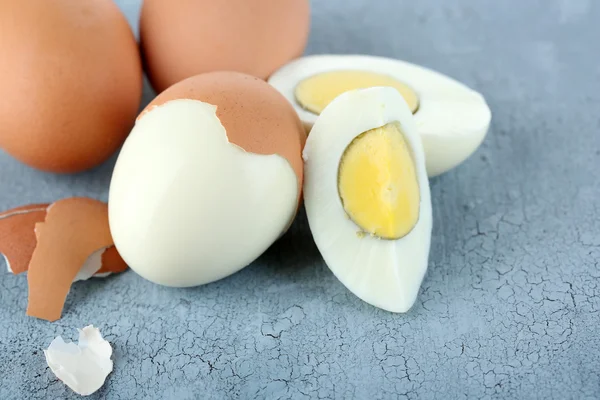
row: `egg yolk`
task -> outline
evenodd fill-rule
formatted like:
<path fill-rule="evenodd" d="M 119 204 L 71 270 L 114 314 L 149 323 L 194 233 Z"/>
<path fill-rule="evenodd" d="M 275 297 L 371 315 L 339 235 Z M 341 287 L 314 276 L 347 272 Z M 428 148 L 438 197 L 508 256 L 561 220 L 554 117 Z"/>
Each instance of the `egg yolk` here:
<path fill-rule="evenodd" d="M 419 219 L 420 197 L 419 185 L 414 163 L 410 149 L 398 124 L 393 123 L 364 132 L 355 138 L 346 149 L 340 162 L 338 174 L 338 190 L 345 210 L 349 217 L 365 232 L 383 239 L 399 239 L 410 232 Z"/>
<path fill-rule="evenodd" d="M 300 82 L 295 89 L 295 94 L 296 100 L 301 107 L 315 114 L 319 115 L 328 104 L 341 94 L 351 90 L 380 86 L 393 87 L 401 94 L 409 106 L 412 113 L 416 112 L 419 106 L 419 99 L 415 91 L 405 84 L 391 77 L 382 74 L 366 71 L 341 70 L 321 73 L 308 78 Z"/>

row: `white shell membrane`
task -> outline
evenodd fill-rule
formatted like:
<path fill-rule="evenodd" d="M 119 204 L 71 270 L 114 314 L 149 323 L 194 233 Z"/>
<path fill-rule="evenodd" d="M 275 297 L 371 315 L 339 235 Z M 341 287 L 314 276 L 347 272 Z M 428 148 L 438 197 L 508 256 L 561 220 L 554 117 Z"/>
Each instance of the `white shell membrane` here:
<path fill-rule="evenodd" d="M 101 388 L 107 377 L 113 371 L 112 350 L 110 343 L 104 339 L 98 329 L 90 325 L 79 330 L 79 340 L 78 344 L 70 342 L 66 343 L 61 336 L 56 337 L 51 343 L 48 349 L 44 350 L 46 361 L 52 372 L 76 393 L 83 396 L 87 396 L 94 393 Z"/>

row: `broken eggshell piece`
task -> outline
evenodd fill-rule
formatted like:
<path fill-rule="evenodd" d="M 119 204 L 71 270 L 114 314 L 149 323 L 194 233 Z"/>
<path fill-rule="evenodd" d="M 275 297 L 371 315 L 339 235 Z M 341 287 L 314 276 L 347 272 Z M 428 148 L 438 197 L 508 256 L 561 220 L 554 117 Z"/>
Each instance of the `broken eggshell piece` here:
<path fill-rule="evenodd" d="M 295 217 L 300 202 L 303 174 L 301 152 L 306 136 L 296 113 L 283 96 L 265 82 L 247 75 L 231 72 L 217 72 L 196 76 L 177 83 L 158 96 L 139 117 L 119 156 L 111 182 L 109 198 L 109 220 L 116 247 L 129 266 L 143 277 L 158 284 L 181 287 L 205 284 L 231 275 L 252 262 L 286 231 Z"/>
<path fill-rule="evenodd" d="M 102 252 L 101 261 L 101 266 L 92 277 L 103 278 L 101 277 L 106 277 L 114 273 L 119 273 L 127 270 L 128 266 L 122 258 L 114 245 L 112 245 Z"/>
<path fill-rule="evenodd" d="M 48 349 L 44 350 L 46 361 L 54 375 L 79 395 L 86 396 L 92 394 L 102 387 L 107 376 L 113 371 L 112 348 L 109 342 L 104 339 L 98 329 L 91 325 L 79 330 L 79 343 L 66 343 L 61 336 L 56 337 L 51 343 Z"/>
<path fill-rule="evenodd" d="M 307 130 L 310 130 L 322 111 L 335 97 L 349 90 L 379 86 L 393 87 L 403 96 L 414 116 L 416 129 L 421 138 L 426 158 L 427 173 L 431 177 L 441 174 L 457 166 L 469 157 L 481 144 L 488 130 L 491 119 L 491 112 L 483 96 L 465 85 L 449 77 L 430 69 L 403 61 L 381 57 L 358 55 L 314 55 L 300 58 L 286 65 L 277 71 L 267 81 L 285 96 L 294 106 Z"/>
<path fill-rule="evenodd" d="M 28 283 L 29 289 L 27 315 L 52 321 L 60 318 L 66 297 L 73 282 L 78 278 L 84 278 L 101 269 L 102 253 L 96 260 L 92 258 L 86 267 L 86 262 L 93 253 L 102 252 L 114 244 L 108 226 L 108 209 L 105 203 L 87 198 L 68 198 L 54 203 L 48 208 L 45 220 L 34 225 L 37 243 L 30 262 L 28 272 Z M 113 268 L 120 268 L 122 263 Z"/>
<path fill-rule="evenodd" d="M 406 312 L 413 306 L 427 269 L 432 227 L 431 199 L 423 149 L 409 108 L 399 93 L 391 87 L 376 87 L 351 91 L 341 95 L 327 106 L 315 124 L 304 149 L 305 171 L 304 199 L 309 225 L 316 244 L 327 265 L 341 282 L 352 292 L 367 303 L 392 312 Z"/>
<path fill-rule="evenodd" d="M 116 250 L 115 246 L 109 246 L 111 247 L 101 249 L 92 254 L 86 261 L 75 277 L 74 282 L 86 280 L 92 278 L 103 278 L 115 273 L 124 272 L 127 268 L 127 266 Z"/>
<path fill-rule="evenodd" d="M 15 274 L 20 274 L 27 271 L 37 243 L 35 235 L 35 224 L 44 221 L 49 204 L 35 204 L 23 206 L 0 213 L 0 253 L 4 255 L 7 266 L 8 272 Z M 75 281 L 84 280 L 93 277 L 101 278 L 111 274 L 125 271 L 127 267 L 113 245 L 91 255 L 76 277 Z"/>
<path fill-rule="evenodd" d="M 6 261 L 8 271 L 14 274 L 19 274 L 27 271 L 30 260 L 36 245 L 36 241 L 34 229 L 36 222 L 42 222 L 45 218 L 48 204 L 33 204 L 20 207 L 0 213 L 0 253 L 3 254 Z"/>

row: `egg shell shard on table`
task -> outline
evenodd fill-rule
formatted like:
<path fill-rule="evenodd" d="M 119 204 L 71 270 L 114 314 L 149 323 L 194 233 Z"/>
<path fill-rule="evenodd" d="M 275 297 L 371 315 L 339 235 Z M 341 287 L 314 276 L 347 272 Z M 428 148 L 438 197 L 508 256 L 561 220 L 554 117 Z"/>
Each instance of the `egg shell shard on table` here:
<path fill-rule="evenodd" d="M 112 273 L 110 271 L 100 272 L 104 265 L 103 261 L 105 258 L 105 254 L 112 248 L 114 253 L 116 253 L 116 250 L 114 250 L 114 246 L 107 248 L 103 248 L 97 251 L 90 255 L 78 272 L 76 276 L 73 281 L 74 282 L 82 281 L 87 280 L 93 277 L 105 277 L 110 275 Z M 120 268 L 117 264 L 116 268 Z M 124 264 L 124 261 L 121 262 Z"/>
<path fill-rule="evenodd" d="M 37 242 L 36 239 L 34 229 L 36 223 L 45 220 L 47 204 L 34 204 L 20 207 L 0 213 L 0 251 L 4 256 L 6 260 L 8 271 L 14 274 L 18 274 L 26 272 Z"/>
<path fill-rule="evenodd" d="M 299 118 L 284 97 L 262 80 L 230 71 L 200 75 L 180 82 L 158 96 L 142 113 L 121 152 L 114 171 L 109 194 L 109 217 L 111 229 L 118 251 L 131 268 L 143 277 L 153 282 L 169 286 L 196 286 L 224 278 L 251 263 L 285 232 L 292 222 L 299 206 L 303 179 L 303 164 L 301 156 L 305 135 Z"/>
<path fill-rule="evenodd" d="M 118 252 L 114 245 L 109 247 L 102 253 L 101 262 L 101 266 L 95 273 L 92 277 L 105 277 L 110 275 L 114 273 L 120 273 L 126 271 L 128 267 L 124 260 Z"/>
<path fill-rule="evenodd" d="M 77 274 L 73 282 L 85 280 L 92 278 L 104 278 L 114 273 L 124 272 L 128 267 L 116 249 L 114 245 L 107 248 L 100 249 L 92 254 L 88 258 Z"/>
<path fill-rule="evenodd" d="M 28 283 L 29 289 L 27 315 L 51 321 L 55 321 L 60 318 L 66 297 L 74 280 L 81 269 L 92 254 L 114 245 L 108 224 L 108 209 L 105 203 L 87 198 L 74 197 L 55 202 L 47 210 L 45 221 L 36 224 L 35 229 L 37 244 L 32 256 L 28 271 Z"/>
<path fill-rule="evenodd" d="M 294 106 L 306 128 L 310 130 L 319 116 L 304 109 L 297 103 L 295 96 L 295 87 L 303 80 L 320 73 L 339 70 L 352 70 L 377 72 L 391 77 L 410 86 L 419 95 L 419 107 L 414 115 L 415 125 L 423 143 L 425 153 L 428 176 L 432 177 L 443 173 L 457 166 L 468 158 L 481 144 L 489 128 L 491 120 L 491 112 L 483 96 L 460 82 L 433 70 L 403 61 L 381 57 L 361 55 L 315 55 L 300 58 L 282 67 L 269 78 L 268 82 L 283 94 Z"/>
<path fill-rule="evenodd" d="M 37 244 L 35 233 L 35 224 L 44 221 L 49 203 L 22 206 L 0 213 L 0 252 L 4 255 L 9 273 L 20 274 L 27 271 L 34 251 Z M 113 273 L 119 273 L 124 271 L 128 268 L 114 246 L 110 246 L 91 255 L 80 272 L 85 271 L 87 272 L 78 274 L 75 281 L 87 279 L 91 277 L 105 277 Z"/>
<path fill-rule="evenodd" d="M 391 312 L 406 312 L 413 306 L 427 269 L 432 227 L 432 216 L 430 192 L 426 171 L 424 153 L 412 115 L 406 103 L 398 92 L 391 88 L 371 88 L 348 92 L 341 95 L 327 106 L 315 124 L 304 149 L 305 171 L 304 198 L 307 215 L 311 231 L 318 248 L 326 263 L 335 275 L 349 290 L 368 303 Z M 346 214 L 338 192 L 338 166 L 347 147 L 355 137 L 366 131 L 394 122 L 398 123 L 411 150 L 419 184 L 420 198 L 419 219 L 410 232 L 400 239 L 384 240 L 368 235 L 356 235 L 360 229 Z"/>
<path fill-rule="evenodd" d="M 77 344 L 71 342 L 66 343 L 61 336 L 56 337 L 44 352 L 47 363 L 54 375 L 76 393 L 83 396 L 91 395 L 103 386 L 107 377 L 113 371 L 112 350 L 110 343 L 103 338 L 99 330 L 92 325 L 79 330 L 79 340 Z"/>

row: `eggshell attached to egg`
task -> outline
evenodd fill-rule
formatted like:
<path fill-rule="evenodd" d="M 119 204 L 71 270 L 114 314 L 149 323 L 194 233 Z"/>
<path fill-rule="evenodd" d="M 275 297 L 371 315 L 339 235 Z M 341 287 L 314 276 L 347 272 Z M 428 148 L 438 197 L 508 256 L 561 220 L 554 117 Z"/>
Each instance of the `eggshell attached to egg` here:
<path fill-rule="evenodd" d="M 111 183 L 109 197 L 109 222 L 117 249 L 129 266 L 146 279 L 167 286 L 195 286 L 223 278 L 251 263 L 288 229 L 299 207 L 303 178 L 301 153 L 306 134 L 298 117 L 290 104 L 276 90 L 260 79 L 236 72 L 216 72 L 196 76 L 177 83 L 157 97 L 139 117 L 118 158 Z"/>
<path fill-rule="evenodd" d="M 46 171 L 68 173 L 81 171 L 98 165 L 111 156 L 121 145 L 132 126 L 140 105 L 142 90 L 142 77 L 141 60 L 134 36 L 125 18 L 112 0 L 26 0 L 2 0 L 0 4 L 0 88 L 0 148 L 25 164 Z"/>
<path fill-rule="evenodd" d="M 144 0 L 141 13 L 140 26 L 141 45 L 148 74 L 155 91 L 160 92 L 178 81 L 202 73 L 220 71 L 237 71 L 265 79 L 275 70 L 303 53 L 307 42 L 310 25 L 310 6 L 308 0 L 189 0 L 173 2 L 169 0 Z"/>

